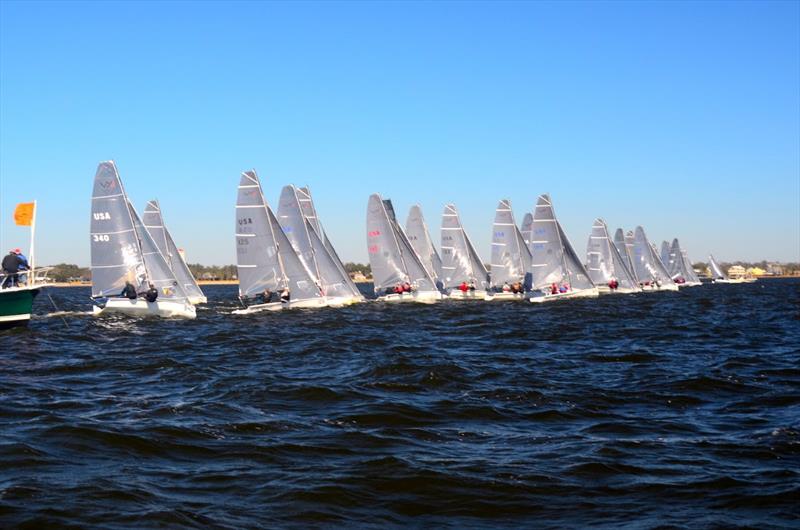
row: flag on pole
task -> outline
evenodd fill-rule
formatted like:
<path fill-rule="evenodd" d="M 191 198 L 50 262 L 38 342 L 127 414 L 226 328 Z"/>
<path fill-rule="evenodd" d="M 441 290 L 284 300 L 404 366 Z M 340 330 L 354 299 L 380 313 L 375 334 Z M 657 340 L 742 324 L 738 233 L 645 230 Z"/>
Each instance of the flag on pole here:
<path fill-rule="evenodd" d="M 20 202 L 14 212 L 14 222 L 21 226 L 30 226 L 33 221 L 33 210 L 36 203 L 30 202 Z"/>
<path fill-rule="evenodd" d="M 33 201 L 29 203 L 18 203 L 14 212 L 14 218 L 16 225 L 23 226 L 31 226 L 34 214 L 35 203 Z"/>

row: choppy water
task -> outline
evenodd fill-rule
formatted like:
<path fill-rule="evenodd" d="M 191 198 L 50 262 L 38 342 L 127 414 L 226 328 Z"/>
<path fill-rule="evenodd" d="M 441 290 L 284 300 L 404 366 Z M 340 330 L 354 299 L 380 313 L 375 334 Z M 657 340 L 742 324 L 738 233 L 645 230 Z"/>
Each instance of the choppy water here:
<path fill-rule="evenodd" d="M 37 299 L 37 316 L 29 328 L 0 334 L 0 526 L 205 527 L 343 526 L 554 527 L 798 527 L 800 491 L 800 281 L 768 280 L 749 285 L 706 285 L 677 293 L 657 293 L 542 304 L 453 302 L 430 306 L 366 304 L 345 309 L 232 316 L 235 286 L 206 287 L 210 302 L 193 322 L 89 317 L 88 288 L 53 289 L 49 292 L 64 316 L 43 316 L 51 310 L 46 294 Z"/>

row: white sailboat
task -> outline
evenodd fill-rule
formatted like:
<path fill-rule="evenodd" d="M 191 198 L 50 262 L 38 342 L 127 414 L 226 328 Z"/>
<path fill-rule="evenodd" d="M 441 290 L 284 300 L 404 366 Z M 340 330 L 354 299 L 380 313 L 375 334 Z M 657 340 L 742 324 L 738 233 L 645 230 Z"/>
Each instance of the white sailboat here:
<path fill-rule="evenodd" d="M 362 302 L 366 301 L 346 270 L 333 245 L 329 239 L 316 212 L 310 189 L 306 187 L 297 188 L 297 195 L 301 210 L 305 218 L 308 220 L 317 236 L 321 239 L 324 247 L 335 264 L 339 272 L 350 292 L 350 303 Z"/>
<path fill-rule="evenodd" d="M 92 312 L 96 315 L 119 313 L 135 316 L 151 316 L 195 318 L 196 312 L 183 287 L 176 279 L 157 246 L 129 202 L 114 162 L 100 162 L 95 176 L 91 206 L 92 212 L 90 233 L 91 251 L 92 298 L 97 300 Z M 138 294 L 148 289 L 151 284 L 158 290 L 158 298 L 152 303 L 141 297 L 130 299 L 121 295 L 129 282 Z"/>
<path fill-rule="evenodd" d="M 549 195 L 545 194 L 539 196 L 534 212 L 530 245 L 532 258 L 531 266 L 533 291 L 530 301 L 536 303 L 567 298 L 598 297 L 599 291 L 591 280 L 589 275 L 556 218 Z"/>
<path fill-rule="evenodd" d="M 441 234 L 443 288 L 448 298 L 460 300 L 482 300 L 486 297 L 488 285 L 488 272 L 473 245 L 462 225 L 455 206 L 447 203 L 443 212 Z M 466 291 L 458 288 L 465 284 L 469 287 Z"/>
<path fill-rule="evenodd" d="M 239 296 L 243 303 L 261 298 L 260 302 L 234 312 L 234 314 L 246 314 L 264 311 L 279 311 L 285 309 L 326 307 L 327 302 L 311 273 L 298 256 L 266 201 L 256 172 L 253 170 L 241 173 L 236 206 L 236 232 L 237 266 L 239 281 Z M 289 298 L 280 300 L 280 293 L 288 290 Z"/>
<path fill-rule="evenodd" d="M 423 265 L 436 282 L 437 286 L 441 284 L 443 275 L 442 272 L 442 260 L 433 243 L 431 236 L 419 205 L 414 205 L 410 209 L 406 222 L 406 234 L 414 250 L 420 258 Z"/>
<path fill-rule="evenodd" d="M 515 222 L 510 200 L 502 199 L 497 206 L 493 228 L 491 258 L 490 292 L 486 295 L 486 300 L 524 300 L 525 296 L 524 287 L 526 274 L 530 272 L 531 260 L 531 254 L 522 234 Z"/>
<path fill-rule="evenodd" d="M 669 246 L 668 257 L 668 271 L 673 279 L 679 287 L 688 287 L 702 285 L 699 279 L 695 274 L 686 254 L 681 248 L 678 240 L 676 237 Z"/>
<path fill-rule="evenodd" d="M 397 222 L 393 206 L 390 200 L 383 200 L 379 194 L 374 194 L 369 197 L 367 211 L 367 245 L 375 291 L 379 301 L 392 302 L 409 302 L 432 303 L 443 298 L 436 286 L 435 281 L 425 267 L 403 231 Z M 402 289 L 402 284 L 409 284 L 411 291 L 396 292 L 398 287 Z"/>
<path fill-rule="evenodd" d="M 709 265 L 712 275 L 712 283 L 729 284 L 749 283 L 745 278 L 731 278 L 727 276 L 719 264 L 712 255 L 709 255 Z"/>
<path fill-rule="evenodd" d="M 328 306 L 340 307 L 363 301 L 363 297 L 354 295 L 348 283 L 349 276 L 344 271 L 339 269 L 335 260 L 330 254 L 310 220 L 304 216 L 301 206 L 298 189 L 291 185 L 283 187 L 279 201 L 277 216 L 283 231 L 305 268 L 310 271 L 315 282 L 319 285 L 326 300 Z"/>
<path fill-rule="evenodd" d="M 637 281 L 631 274 L 625 263 L 625 258 L 620 253 L 617 246 L 611 241 L 605 221 L 598 217 L 594 222 L 587 246 L 587 261 L 586 266 L 588 274 L 600 293 L 633 293 L 641 291 Z"/>
<path fill-rule="evenodd" d="M 164 222 L 159 203 L 155 199 L 148 202 L 143 212 L 142 219 L 145 227 L 150 234 L 176 278 L 186 291 L 189 301 L 194 305 L 206 303 L 207 299 L 187 265 Z"/>
<path fill-rule="evenodd" d="M 626 269 L 637 285 L 641 285 L 636 274 L 633 264 L 633 232 L 629 231 L 626 235 L 622 228 L 618 228 L 615 232 L 613 243 L 622 259 Z"/>
<path fill-rule="evenodd" d="M 633 256 L 633 265 L 638 279 L 644 291 L 663 290 L 677 291 L 678 287 L 675 283 L 653 247 L 648 240 L 642 226 L 637 226 L 634 233 Z"/>

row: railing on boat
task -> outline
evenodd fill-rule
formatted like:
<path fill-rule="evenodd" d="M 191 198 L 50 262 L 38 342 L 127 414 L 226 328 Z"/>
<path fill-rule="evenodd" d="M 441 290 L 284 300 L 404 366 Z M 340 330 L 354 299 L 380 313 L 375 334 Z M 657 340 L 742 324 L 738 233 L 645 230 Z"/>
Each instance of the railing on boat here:
<path fill-rule="evenodd" d="M 18 278 L 18 286 L 23 287 L 44 286 L 52 283 L 48 276 L 53 267 L 35 267 L 37 268 L 20 271 L 16 273 L 7 273 L 3 271 L 0 271 L 0 286 L 3 285 L 8 277 L 16 274 Z M 15 287 L 6 287 L 10 289 Z"/>

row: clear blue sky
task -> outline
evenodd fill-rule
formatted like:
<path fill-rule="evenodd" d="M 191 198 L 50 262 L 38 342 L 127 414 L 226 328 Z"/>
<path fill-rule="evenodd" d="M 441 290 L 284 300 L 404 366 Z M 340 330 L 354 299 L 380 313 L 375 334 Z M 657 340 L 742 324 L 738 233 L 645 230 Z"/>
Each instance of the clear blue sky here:
<path fill-rule="evenodd" d="M 643 225 L 654 242 L 678 236 L 696 262 L 712 252 L 721 260 L 800 260 L 800 8 L 798 2 L 438 3 L 94 2 L 3 2 L 0 6 L 0 248 L 27 244 L 27 233 L 12 226 L 12 205 L 35 198 L 40 202 L 37 244 L 40 263 L 71 262 L 88 266 L 91 183 L 99 160 L 115 159 L 133 202 L 140 208 L 153 196 L 160 200 L 169 228 L 192 262 L 211 264 L 235 263 L 233 209 L 239 172 L 256 167 L 273 205 L 284 183 L 310 184 L 325 227 L 343 259 L 366 262 L 365 214 L 368 195 L 374 191 L 392 199 L 403 223 L 411 204 L 420 202 L 437 242 L 443 203 L 453 201 L 486 261 L 496 201 L 511 198 L 518 222 L 542 192 L 550 192 L 565 230 L 582 255 L 594 217 L 603 216 L 611 227 Z"/>

